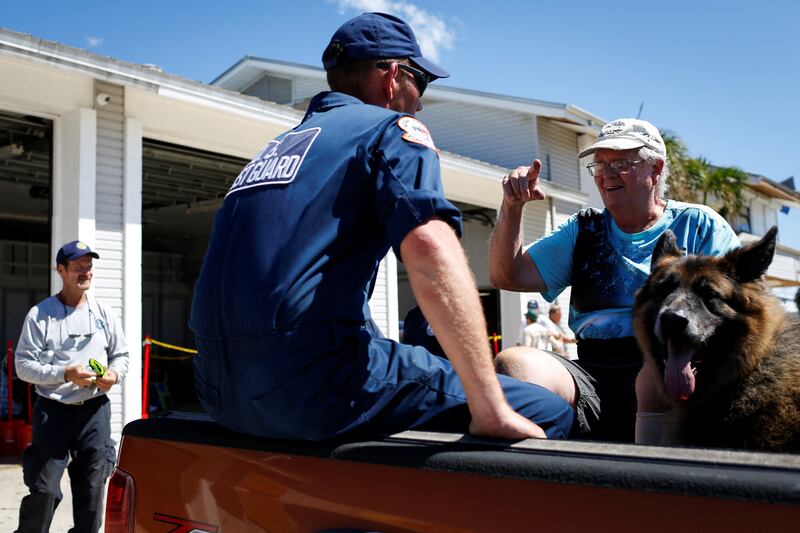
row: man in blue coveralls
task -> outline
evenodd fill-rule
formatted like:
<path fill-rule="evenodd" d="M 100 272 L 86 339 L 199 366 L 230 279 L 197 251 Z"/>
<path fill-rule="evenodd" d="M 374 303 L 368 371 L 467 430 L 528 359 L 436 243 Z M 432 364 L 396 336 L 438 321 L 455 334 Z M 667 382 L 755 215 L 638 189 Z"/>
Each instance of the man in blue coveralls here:
<path fill-rule="evenodd" d="M 221 207 L 196 287 L 191 318 L 200 354 L 195 358 L 196 386 L 202 405 L 215 419 L 234 430 L 268 437 L 319 440 L 347 434 L 380 435 L 421 427 L 513 439 L 532 437 L 564 438 L 571 430 L 574 414 L 567 403 L 544 388 L 495 374 L 475 282 L 458 241 L 461 231 L 460 212 L 443 196 L 438 153 L 426 126 L 414 118 L 427 83 L 449 74 L 423 57 L 411 27 L 392 15 L 368 12 L 346 22 L 335 32 L 322 57 L 332 91 L 315 95 L 301 124 L 267 143 L 234 181 Z M 412 290 L 450 360 L 437 357 L 425 350 L 385 339 L 372 324 L 368 304 L 379 263 L 390 247 L 406 266 Z"/>

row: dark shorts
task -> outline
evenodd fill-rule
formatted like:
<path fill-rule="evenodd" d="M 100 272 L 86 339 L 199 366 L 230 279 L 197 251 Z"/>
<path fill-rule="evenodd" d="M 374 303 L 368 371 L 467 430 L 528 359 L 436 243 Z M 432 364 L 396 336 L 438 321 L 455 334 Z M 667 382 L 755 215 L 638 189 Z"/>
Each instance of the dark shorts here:
<path fill-rule="evenodd" d="M 578 345 L 578 360 L 570 361 L 556 354 L 550 354 L 561 362 L 570 373 L 575 381 L 577 394 L 576 405 L 576 437 L 587 439 L 622 442 L 633 442 L 636 412 L 635 379 L 642 366 L 642 356 L 634 338 L 622 338 L 605 340 L 579 340 Z"/>
<path fill-rule="evenodd" d="M 413 429 L 467 432 L 470 420 L 465 393 L 458 375 L 448 360 L 433 355 L 423 348 L 406 345 L 375 336 L 365 327 L 356 329 L 325 325 L 290 334 L 294 341 L 284 333 L 253 338 L 221 339 L 198 338 L 199 355 L 195 359 L 197 392 L 206 411 L 219 422 L 237 431 L 269 437 L 320 440 L 346 435 L 377 436 Z M 574 416 L 573 411 L 565 401 L 544 388 L 503 376 L 498 376 L 507 400 L 516 411 L 540 425 L 550 438 L 564 438 L 571 432 Z"/>

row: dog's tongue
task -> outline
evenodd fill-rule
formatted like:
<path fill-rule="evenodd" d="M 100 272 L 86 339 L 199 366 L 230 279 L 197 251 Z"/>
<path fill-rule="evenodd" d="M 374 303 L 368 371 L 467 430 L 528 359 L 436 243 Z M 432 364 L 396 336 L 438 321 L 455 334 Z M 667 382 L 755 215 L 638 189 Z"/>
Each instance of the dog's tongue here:
<path fill-rule="evenodd" d="M 691 364 L 693 352 L 683 347 L 678 347 L 670 339 L 668 342 L 668 357 L 666 363 L 664 376 L 667 393 L 674 399 L 679 400 L 686 400 L 693 394 L 695 387 L 695 377 L 691 367 Z"/>

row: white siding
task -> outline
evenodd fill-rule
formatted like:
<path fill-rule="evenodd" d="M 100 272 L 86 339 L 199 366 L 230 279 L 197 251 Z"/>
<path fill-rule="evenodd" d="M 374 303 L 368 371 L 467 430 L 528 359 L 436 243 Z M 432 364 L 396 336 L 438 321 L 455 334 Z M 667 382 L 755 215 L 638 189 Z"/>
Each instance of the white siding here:
<path fill-rule="evenodd" d="M 582 207 L 581 205 L 566 201 L 557 199 L 553 199 L 554 209 L 554 229 L 558 227 L 569 219 L 573 215 L 577 213 Z"/>
<path fill-rule="evenodd" d="M 542 201 L 536 201 L 530 202 L 525 205 L 523 217 L 523 241 L 524 245 L 530 244 L 551 231 L 552 226 L 551 213 L 551 202 L 549 198 Z"/>
<path fill-rule="evenodd" d="M 514 168 L 521 165 L 529 165 L 535 156 L 535 135 L 532 116 L 518 113 L 459 103 L 441 102 L 427 102 L 417 116 L 429 129 L 438 148 L 464 156 L 507 168 Z"/>
<path fill-rule="evenodd" d="M 105 93 L 111 96 L 111 100 L 105 105 L 96 105 L 97 121 L 96 205 L 96 229 L 94 246 L 101 258 L 97 263 L 93 284 L 95 297 L 106 305 L 111 307 L 120 319 L 124 320 L 122 283 L 123 271 L 123 189 L 124 95 L 122 87 L 96 81 L 94 94 Z M 109 394 L 112 412 L 111 421 L 112 436 L 119 442 L 123 424 L 122 387 L 113 387 Z M 127 339 L 129 344 L 139 342 L 139 339 Z M 135 380 L 139 376 L 130 376 Z"/>
<path fill-rule="evenodd" d="M 539 135 L 540 152 L 539 157 L 542 161 L 543 165 L 541 176 L 556 184 L 580 190 L 581 184 L 577 155 L 578 149 L 578 134 L 559 125 L 551 120 L 540 117 L 537 120 Z"/>
<path fill-rule="evenodd" d="M 241 91 L 244 94 L 255 96 L 264 100 L 270 101 L 281 104 L 287 104 L 291 102 L 292 98 L 292 80 L 286 78 L 265 74 L 248 87 Z"/>
<path fill-rule="evenodd" d="M 777 249 L 767 274 L 786 280 L 800 280 L 800 262 L 797 257 L 785 253 Z"/>

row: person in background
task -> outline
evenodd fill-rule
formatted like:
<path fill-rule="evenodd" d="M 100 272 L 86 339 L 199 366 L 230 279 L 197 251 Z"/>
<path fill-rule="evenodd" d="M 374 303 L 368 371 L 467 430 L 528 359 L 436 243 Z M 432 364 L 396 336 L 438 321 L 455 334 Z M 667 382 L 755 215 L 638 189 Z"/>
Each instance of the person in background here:
<path fill-rule="evenodd" d="M 666 407 L 654 393 L 655 369 L 642 368 L 642 357 L 634 336 L 631 313 L 635 292 L 645 283 L 650 271 L 650 259 L 657 240 L 667 229 L 672 231 L 686 254 L 722 255 L 740 244 L 729 224 L 708 206 L 665 200 L 668 173 L 666 147 L 657 129 L 647 121 L 629 118 L 612 121 L 603 127 L 596 142 L 579 152 L 578 157 L 594 157 L 586 167 L 593 177 L 605 209 L 583 209 L 550 234 L 527 246 L 522 243 L 521 223 L 524 204 L 545 198 L 538 183 L 541 163 L 537 158 L 530 167 L 518 167 L 503 178 L 503 200 L 490 244 L 490 280 L 499 289 L 541 293 L 546 301 L 552 301 L 567 287 L 571 286 L 570 328 L 576 333 L 578 357 L 576 362 L 521 346 L 501 352 L 495 360 L 500 371 L 548 387 L 573 404 L 583 436 L 604 440 L 631 441 L 658 442 L 664 416 L 660 414 Z"/>
<path fill-rule="evenodd" d="M 526 315 L 524 315 L 525 325 L 522 332 L 520 345 L 533 348 L 542 349 L 546 349 L 548 345 L 548 330 L 540 321 L 538 301 L 532 300 L 528 302 Z"/>
<path fill-rule="evenodd" d="M 20 504 L 18 533 L 48 531 L 55 511 L 63 496 L 60 489 L 60 481 L 67 463 L 72 491 L 74 528 L 70 531 L 95 532 L 99 530 L 102 518 L 105 481 L 112 472 L 116 457 L 110 426 L 111 410 L 108 392 L 124 378 L 128 367 L 128 350 L 121 324 L 114 312 L 88 294 L 93 276 L 93 260 L 100 257 L 82 241 L 72 241 L 62 246 L 57 253 L 56 268 L 62 282 L 62 290 L 33 307 L 26 316 L 15 354 L 15 368 L 20 379 L 35 385 L 38 398 L 33 413 L 32 444 L 24 451 L 22 460 L 24 480 L 30 492 Z M 90 359 L 94 359 L 105 368 L 100 376 L 89 366 Z"/>
<path fill-rule="evenodd" d="M 195 289 L 190 322 L 197 339 L 198 355 L 194 358 L 196 387 L 202 405 L 216 421 L 234 430 L 268 437 L 319 440 L 354 434 L 375 436 L 424 427 L 512 439 L 531 437 L 562 438 L 570 432 L 574 415 L 566 401 L 544 388 L 496 374 L 486 336 L 486 326 L 475 281 L 458 240 L 462 229 L 460 211 L 443 197 L 439 153 L 426 126 L 414 117 L 428 83 L 450 74 L 423 57 L 412 29 L 402 19 L 383 13 L 364 13 L 344 23 L 333 35 L 321 58 L 331 90 L 313 96 L 301 124 L 271 140 L 235 179 L 220 209 Z M 405 266 L 414 296 L 448 358 L 384 338 L 372 324 L 368 303 L 382 259 L 391 247 Z"/>
<path fill-rule="evenodd" d="M 549 308 L 547 318 L 541 316 L 540 320 L 547 329 L 548 333 L 548 350 L 570 359 L 566 348 L 566 344 L 575 343 L 576 341 L 573 335 L 561 324 L 562 316 L 561 306 L 555 300 Z"/>

